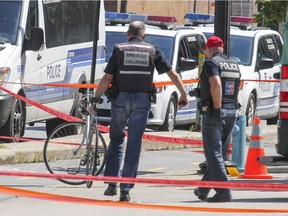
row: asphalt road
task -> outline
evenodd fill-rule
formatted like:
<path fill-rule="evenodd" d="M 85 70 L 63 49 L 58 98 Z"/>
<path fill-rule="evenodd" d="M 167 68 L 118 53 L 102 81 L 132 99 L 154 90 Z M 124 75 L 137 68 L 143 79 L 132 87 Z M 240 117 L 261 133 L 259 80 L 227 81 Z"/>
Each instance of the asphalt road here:
<path fill-rule="evenodd" d="M 118 203 L 119 196 L 109 197 L 102 196 L 106 186 L 100 181 L 94 182 L 93 187 L 89 190 L 84 186 L 74 186 L 66 185 L 56 180 L 31 177 L 27 176 L 1 176 L 0 197 L 0 209 L 1 215 L 18 215 L 27 216 L 35 213 L 40 216 L 86 215 L 103 214 L 109 216 L 132 216 L 136 215 L 183 216 L 194 214 L 199 215 L 213 215 L 217 214 L 232 215 L 243 215 L 243 209 L 254 210 L 261 213 L 245 213 L 245 215 L 284 215 L 288 215 L 287 205 L 288 201 L 287 191 L 233 189 L 234 202 L 222 204 L 217 203 L 213 204 L 200 201 L 193 195 L 194 186 L 181 186 L 145 184 L 137 184 L 131 193 L 132 199 L 128 205 Z M 199 172 L 199 163 L 204 161 L 203 149 L 199 147 L 167 143 L 148 140 L 144 140 L 138 178 L 186 180 L 200 180 L 202 176 Z M 43 163 L 29 163 L 30 158 L 35 159 L 36 151 L 41 156 L 43 142 L 21 142 L 21 143 L 0 144 L 13 152 L 21 152 L 23 157 L 24 152 L 34 153 L 32 157 L 27 157 L 25 163 L 8 164 L 0 166 L 0 170 L 40 173 L 48 173 Z M 250 180 L 233 176 L 229 176 L 230 182 L 249 182 L 258 184 L 269 183 L 287 185 L 288 166 L 268 166 L 268 174 L 274 177 L 270 180 Z M 276 125 L 268 126 L 263 123 L 261 127 L 261 133 L 264 138 L 263 143 L 266 155 L 276 155 L 274 144 L 277 142 Z M 201 133 L 177 130 L 173 132 L 148 132 L 144 133 L 167 138 L 176 138 L 201 139 Z M 25 137 L 44 138 L 43 125 L 36 125 L 26 132 Z M 76 197 L 79 201 L 75 203 L 67 202 L 67 197 L 63 200 L 60 195 Z M 11 194 L 7 194 L 2 186 L 14 189 L 28 190 L 20 193 L 12 190 Z M 39 199 L 39 197 L 47 195 L 52 193 L 53 201 Z M 25 196 L 35 192 L 40 192 L 45 194 L 38 194 L 31 199 Z M 168 207 L 161 210 L 156 210 L 154 205 L 163 205 Z M 248 127 L 246 132 L 249 137 L 252 128 Z M 285 213 L 275 213 L 279 210 L 287 209 Z M 83 202 L 82 198 L 93 199 L 88 202 Z M 245 145 L 246 153 L 249 148 L 249 141 Z M 0 156 L 3 155 L 4 148 L 0 148 Z M 175 210 L 175 206 L 180 206 L 181 210 Z M 228 208 L 226 214 L 224 208 Z"/>
<path fill-rule="evenodd" d="M 14 216 L 18 215 L 25 216 L 35 215 L 40 216 L 61 216 L 65 215 L 70 216 L 87 215 L 128 216 L 146 216 L 150 215 L 161 216 L 180 216 L 197 215 L 201 216 L 214 215 L 227 215 L 243 216 L 243 214 L 252 216 L 275 215 L 288 215 L 288 191 L 258 190 L 232 189 L 234 201 L 230 203 L 208 203 L 198 200 L 193 193 L 195 186 L 177 186 L 162 184 L 144 184 L 138 183 L 131 192 L 132 201 L 127 204 L 118 202 L 119 196 L 109 197 L 103 195 L 106 185 L 101 181 L 95 181 L 91 189 L 87 189 L 85 185 L 79 186 L 73 186 L 64 184 L 54 179 L 38 178 L 26 176 L 1 176 L 0 197 L 0 209 L 1 215 L 9 215 Z M 198 149 L 192 148 L 185 148 L 187 149 L 175 150 L 143 151 L 141 154 L 138 178 L 166 180 L 200 180 L 202 175 L 196 173 L 199 169 L 198 164 L 204 160 L 204 155 Z M 269 167 L 268 174 L 273 176 L 273 179 L 267 180 L 256 179 L 252 180 L 229 176 L 230 182 L 241 183 L 250 183 L 259 185 L 269 183 L 278 184 L 288 184 L 287 173 L 287 167 Z M 0 170 L 29 172 L 38 173 L 48 173 L 43 163 L 30 163 L 26 164 L 4 165 L 0 166 Z M 278 210 L 286 211 L 285 213 L 277 213 Z M 49 196 L 50 200 L 40 198 Z M 3 186 L 9 189 L 3 192 Z M 71 202 L 71 197 L 75 200 L 77 202 Z M 156 208 L 162 205 L 162 209 Z M 23 190 L 20 193 L 17 189 Z M 6 194 L 8 190 L 10 194 Z M 91 199 L 88 201 L 83 199 Z"/>

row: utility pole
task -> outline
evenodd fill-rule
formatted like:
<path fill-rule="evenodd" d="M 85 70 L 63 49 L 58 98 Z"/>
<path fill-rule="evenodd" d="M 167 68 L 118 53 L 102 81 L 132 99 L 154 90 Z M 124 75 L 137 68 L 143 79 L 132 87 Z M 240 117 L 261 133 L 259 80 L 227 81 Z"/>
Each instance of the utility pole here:
<path fill-rule="evenodd" d="M 230 26 L 231 6 L 231 0 L 215 0 L 215 19 L 214 34 L 222 39 L 224 43 L 224 52 L 229 58 L 230 42 Z"/>

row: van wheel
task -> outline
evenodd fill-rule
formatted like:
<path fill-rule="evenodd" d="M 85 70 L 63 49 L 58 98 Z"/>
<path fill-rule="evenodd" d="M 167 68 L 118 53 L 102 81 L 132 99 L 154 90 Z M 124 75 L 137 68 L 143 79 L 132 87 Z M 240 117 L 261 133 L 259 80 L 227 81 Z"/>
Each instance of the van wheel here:
<path fill-rule="evenodd" d="M 55 119 L 46 120 L 46 132 L 47 138 L 53 130 L 58 126 L 63 123 L 67 121 L 64 120 L 59 118 L 55 118 Z"/>
<path fill-rule="evenodd" d="M 246 125 L 248 126 L 252 126 L 253 124 L 253 120 L 255 116 L 255 104 L 256 100 L 254 94 L 250 94 L 249 97 L 247 106 L 245 116 L 246 114 Z"/>
<path fill-rule="evenodd" d="M 161 131 L 174 131 L 175 126 L 176 110 L 176 101 L 174 97 L 175 96 L 171 96 L 169 101 L 166 113 L 165 120 L 163 124 L 159 129 Z"/>
<path fill-rule="evenodd" d="M 12 109 L 10 114 L 5 124 L 1 129 L 0 131 L 0 135 L 12 137 L 19 138 L 23 136 L 25 131 L 25 125 L 26 117 L 24 106 L 25 108 L 25 103 L 18 99 L 15 99 L 13 103 Z M 15 142 L 19 142 L 19 140 L 15 139 L 1 139 L 1 141 L 8 143 Z"/>

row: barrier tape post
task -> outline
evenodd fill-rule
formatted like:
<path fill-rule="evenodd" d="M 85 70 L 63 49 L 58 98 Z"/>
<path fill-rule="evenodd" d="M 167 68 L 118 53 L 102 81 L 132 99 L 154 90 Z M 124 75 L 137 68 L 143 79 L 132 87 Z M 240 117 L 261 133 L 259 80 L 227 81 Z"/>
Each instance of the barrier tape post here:
<path fill-rule="evenodd" d="M 245 115 L 241 115 L 237 121 L 235 126 L 233 130 L 232 143 L 232 161 L 236 163 L 237 165 L 237 169 L 241 172 L 245 171 L 244 170 L 245 158 L 245 154 L 246 134 L 246 117 Z"/>

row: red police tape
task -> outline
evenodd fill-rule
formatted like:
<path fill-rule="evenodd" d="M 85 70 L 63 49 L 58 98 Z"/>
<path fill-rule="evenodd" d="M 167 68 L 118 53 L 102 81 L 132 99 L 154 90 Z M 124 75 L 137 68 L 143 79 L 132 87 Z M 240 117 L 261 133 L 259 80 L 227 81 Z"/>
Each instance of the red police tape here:
<path fill-rule="evenodd" d="M 29 86 L 32 85 L 44 86 L 57 87 L 61 87 L 80 88 L 97 88 L 98 86 L 98 84 L 82 84 L 70 83 L 72 84 L 64 83 L 56 83 L 52 84 L 50 83 L 44 84 L 26 83 L 21 83 L 21 85 Z M 280 80 L 269 80 L 245 79 L 241 79 L 241 81 L 250 82 L 278 82 L 279 84 Z M 154 82 L 155 86 L 159 87 L 169 85 L 173 85 L 175 84 L 171 81 L 165 81 L 161 82 Z M 187 84 L 198 83 L 199 81 L 199 79 L 192 79 L 190 80 L 182 80 L 183 84 Z M 14 84 L 18 84 L 20 83 L 12 82 L 3 82 L 1 83 Z"/>
<path fill-rule="evenodd" d="M 22 100 L 43 110 L 66 121 L 73 122 L 81 122 L 82 120 L 73 116 L 68 115 L 64 113 L 60 112 L 56 110 L 43 105 L 31 100 L 20 95 L 16 94 L 5 88 L 1 86 L 0 85 L 0 89 L 12 95 L 17 98 Z"/>
<path fill-rule="evenodd" d="M 15 176 L 24 176 L 45 178 L 49 178 L 60 179 L 58 178 L 81 180 L 95 181 L 118 182 L 136 183 L 153 184 L 161 184 L 181 186 L 198 186 L 203 187 L 226 188 L 232 188 L 256 190 L 263 190 L 288 191 L 288 184 L 263 184 L 246 182 L 240 183 L 231 183 L 210 181 L 208 182 L 203 181 L 183 180 L 152 179 L 146 178 L 103 177 L 99 176 L 70 175 L 64 174 L 59 175 L 57 174 L 37 173 L 31 172 L 5 171 L 0 171 L 0 175 Z M 73 203 L 78 204 L 109 206 L 131 208 L 137 208 L 170 210 L 187 211 L 219 212 L 231 212 L 254 213 L 287 213 L 288 209 L 263 209 L 219 208 L 211 208 L 187 206 L 158 205 L 156 204 L 147 204 L 115 202 L 104 200 L 99 200 L 83 198 L 36 192 L 27 190 L 11 188 L 3 186 L 0 186 L 0 193 L 32 198 Z"/>
<path fill-rule="evenodd" d="M 214 188 L 222 188 L 254 190 L 263 190 L 284 191 L 288 191 L 288 184 L 275 184 L 267 183 L 237 182 L 199 181 L 201 180 L 176 180 L 162 179 L 140 178 L 117 177 L 107 176 L 91 176 L 81 175 L 59 174 L 40 173 L 32 172 L 8 171 L 0 171 L 0 175 L 13 176 L 17 176 L 36 177 L 40 178 L 61 179 L 82 180 L 93 181 L 116 182 L 134 183 L 153 184 L 157 184 L 179 186 L 194 186 Z"/>
<path fill-rule="evenodd" d="M 207 182 L 203 181 L 187 180 L 174 180 L 160 179 L 138 178 L 111 177 L 74 175 L 38 173 L 9 171 L 0 171 L 0 175 L 13 176 L 24 176 L 44 178 L 50 178 L 57 179 L 61 178 L 68 179 L 96 181 L 115 182 L 137 183 L 152 184 L 161 184 L 181 186 L 198 186 L 202 187 L 225 188 L 237 189 L 260 190 L 288 191 L 288 184 L 263 184 L 247 182 L 219 182 L 211 181 Z M 48 200 L 69 202 L 94 205 L 118 206 L 121 207 L 146 208 L 156 209 L 171 210 L 196 211 L 219 212 L 235 212 L 258 213 L 287 213 L 288 209 L 253 209 L 205 208 L 199 207 L 177 206 L 155 205 L 149 204 L 125 203 L 88 199 L 50 194 L 17 189 L 0 186 L 0 192 L 8 194 L 12 194 L 26 197 L 44 199 Z M 60 112 L 16 94 L 0 86 L 1 89 L 14 96 L 49 113 L 67 121 L 71 122 L 73 121 L 80 122 L 83 120 Z M 166 137 L 144 134 L 142 138 L 155 141 L 163 141 L 174 144 L 197 145 L 202 145 L 202 141 L 182 138 L 176 138 Z M 47 86 L 72 87 L 79 88 L 79 86 L 83 87 L 83 84 L 43 84 L 43 85 Z M 267 82 L 280 82 L 277 80 L 268 80 L 263 81 L 259 80 L 244 80 L 244 81 Z M 156 86 L 171 85 L 173 82 L 163 82 L 155 84 Z M 109 132 L 109 127 L 99 126 L 100 131 Z M 189 80 L 187 81 L 183 81 L 184 84 L 198 82 L 198 80 Z M 95 84 L 84 84 L 88 88 L 98 87 Z M 26 140 L 24 137 L 20 139 Z"/>
<path fill-rule="evenodd" d="M 61 202 L 67 202 L 77 204 L 96 205 L 112 207 L 133 208 L 138 208 L 160 210 L 164 210 L 168 211 L 172 210 L 177 211 L 187 211 L 210 212 L 221 212 L 240 213 L 238 212 L 245 213 L 287 213 L 288 209 L 250 209 L 244 208 L 246 209 L 236 208 L 213 208 L 203 207 L 183 206 L 179 206 L 152 204 L 145 204 L 129 202 L 115 202 L 107 200 L 100 200 L 76 197 L 59 195 L 55 194 L 45 193 L 32 191 L 21 189 L 13 188 L 2 186 L 0 186 L 0 193 L 12 195 L 37 199 L 47 200 Z"/>
<path fill-rule="evenodd" d="M 66 114 L 51 108 L 43 105 L 19 95 L 16 94 L 3 87 L 0 86 L 0 89 L 20 99 L 45 111 L 57 117 L 69 122 L 81 122 L 82 120 L 73 116 Z M 176 144 L 195 145 L 202 145 L 202 141 L 189 139 L 182 138 L 178 138 L 164 137 L 152 135 L 145 134 L 144 133 L 143 138 L 144 139 L 161 142 L 162 141 L 169 143 Z M 104 126 L 99 125 L 99 130 L 103 132 L 109 132 L 109 128 Z"/>

